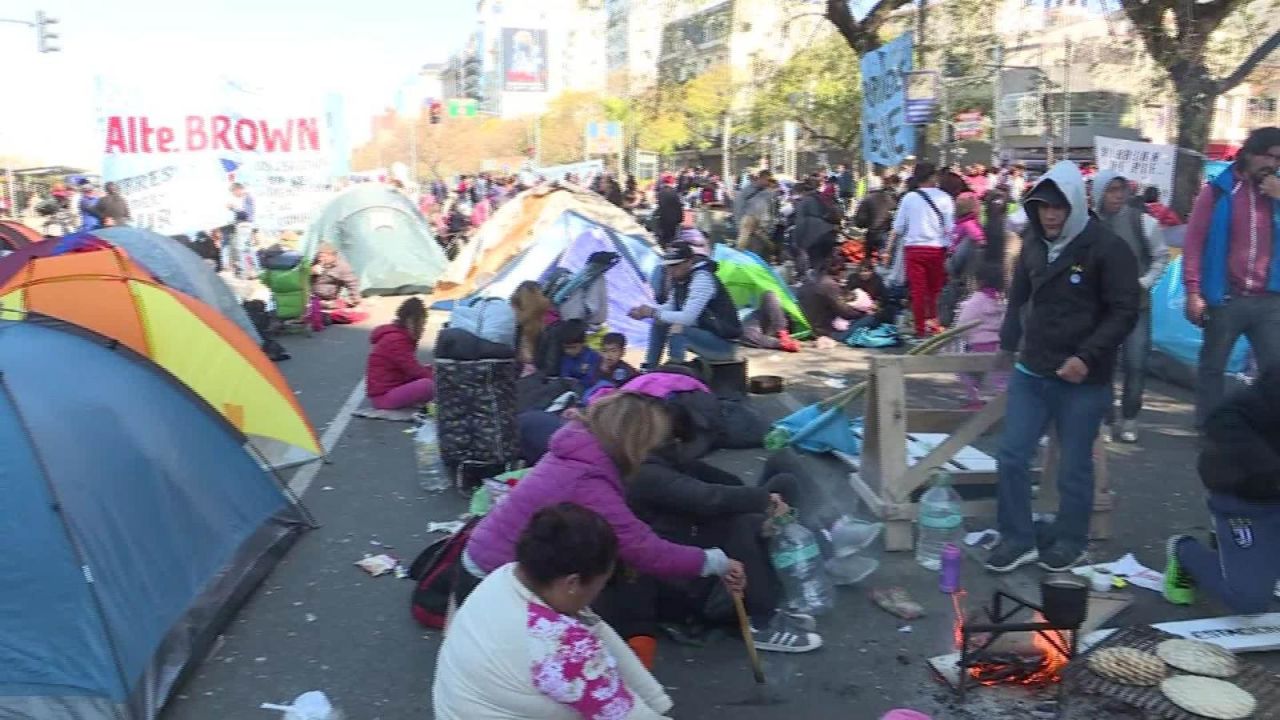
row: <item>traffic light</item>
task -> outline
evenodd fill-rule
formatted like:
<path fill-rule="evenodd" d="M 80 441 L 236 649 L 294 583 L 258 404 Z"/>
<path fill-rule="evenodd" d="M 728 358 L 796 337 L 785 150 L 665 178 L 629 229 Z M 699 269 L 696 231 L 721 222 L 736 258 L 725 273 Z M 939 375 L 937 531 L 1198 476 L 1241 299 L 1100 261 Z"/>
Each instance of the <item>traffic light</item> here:
<path fill-rule="evenodd" d="M 49 26 L 59 23 L 57 19 L 49 17 L 42 11 L 37 11 L 35 25 L 37 33 L 38 45 L 39 52 L 44 53 L 56 52 L 62 49 L 53 42 L 59 38 L 59 35 L 51 31 Z"/>
<path fill-rule="evenodd" d="M 443 107 L 441 102 L 437 101 L 432 101 L 429 106 L 429 120 L 430 124 L 439 124 L 442 120 Z"/>

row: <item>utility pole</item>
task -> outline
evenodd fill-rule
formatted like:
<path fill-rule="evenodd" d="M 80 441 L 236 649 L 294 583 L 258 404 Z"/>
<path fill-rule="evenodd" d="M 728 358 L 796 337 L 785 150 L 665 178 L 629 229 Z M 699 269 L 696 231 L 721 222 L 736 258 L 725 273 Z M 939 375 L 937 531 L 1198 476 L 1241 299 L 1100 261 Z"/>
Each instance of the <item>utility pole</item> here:
<path fill-rule="evenodd" d="M 1066 38 L 1064 46 L 1064 66 L 1062 96 L 1062 125 L 1061 129 L 1062 151 L 1062 159 L 1070 160 L 1071 96 L 1071 77 L 1073 48 L 1071 38 Z"/>
<path fill-rule="evenodd" d="M 1003 46 L 997 42 L 993 49 L 994 71 L 993 87 L 992 136 L 991 144 L 992 148 L 992 167 L 999 167 L 1001 163 L 1001 148 L 1003 89 L 1002 85 L 1003 69 Z"/>
<path fill-rule="evenodd" d="M 722 136 L 722 172 L 721 176 L 724 182 L 729 183 L 732 172 L 731 145 L 731 138 L 732 126 L 730 114 L 726 112 L 723 119 Z"/>

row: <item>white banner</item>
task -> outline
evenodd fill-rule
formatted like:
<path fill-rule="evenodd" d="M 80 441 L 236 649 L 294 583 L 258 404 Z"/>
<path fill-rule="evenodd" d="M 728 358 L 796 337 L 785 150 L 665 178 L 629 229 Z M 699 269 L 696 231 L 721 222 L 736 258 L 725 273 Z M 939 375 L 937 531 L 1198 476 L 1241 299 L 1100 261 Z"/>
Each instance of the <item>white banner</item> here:
<path fill-rule="evenodd" d="M 1139 192 L 1148 185 L 1159 188 L 1162 201 L 1168 202 L 1172 195 L 1176 154 L 1176 146 L 1141 142 L 1097 136 L 1095 140 L 1096 164 L 1099 170 L 1108 169 L 1113 170 L 1139 186 Z"/>
<path fill-rule="evenodd" d="M 99 136 L 103 153 L 103 180 L 117 182 L 129 202 L 134 224 L 165 234 L 191 233 L 232 223 L 230 183 L 243 183 L 255 204 L 254 226 L 270 232 L 304 224 L 329 195 L 334 178 L 346 174 L 348 161 L 339 99 L 335 96 L 301 96 L 253 89 L 225 79 L 204 81 L 188 78 L 179 84 L 156 80 L 146 86 L 115 78 L 98 78 Z"/>

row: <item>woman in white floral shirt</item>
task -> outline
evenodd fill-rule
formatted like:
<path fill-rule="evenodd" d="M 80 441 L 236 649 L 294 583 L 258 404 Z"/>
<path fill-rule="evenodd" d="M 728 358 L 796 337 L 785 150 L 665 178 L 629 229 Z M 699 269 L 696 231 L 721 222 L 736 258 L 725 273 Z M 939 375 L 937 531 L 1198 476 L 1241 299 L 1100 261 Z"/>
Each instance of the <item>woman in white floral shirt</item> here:
<path fill-rule="evenodd" d="M 488 575 L 467 599 L 451 621 L 438 658 L 433 693 L 435 717 L 439 720 L 653 720 L 665 717 L 673 703 L 620 637 L 588 609 L 613 572 L 618 544 L 612 528 L 600 515 L 579 505 L 564 503 L 542 509 L 533 516 L 517 543 L 516 560 Z"/>

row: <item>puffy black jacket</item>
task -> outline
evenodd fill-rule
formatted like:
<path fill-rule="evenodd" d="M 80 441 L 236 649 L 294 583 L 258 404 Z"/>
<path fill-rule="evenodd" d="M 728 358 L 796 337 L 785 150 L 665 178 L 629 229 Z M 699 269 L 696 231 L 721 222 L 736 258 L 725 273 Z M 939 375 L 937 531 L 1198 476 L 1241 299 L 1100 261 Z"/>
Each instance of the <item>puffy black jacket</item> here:
<path fill-rule="evenodd" d="M 737 340 L 742 334 L 741 320 L 738 315 L 737 308 L 725 286 L 716 275 L 717 263 L 709 259 L 700 262 L 684 280 L 674 283 L 673 291 L 676 308 L 683 308 L 688 295 L 691 282 L 698 273 L 709 273 L 716 287 L 715 293 L 699 315 L 697 326 L 727 340 Z"/>
<path fill-rule="evenodd" d="M 1209 415 L 1204 426 L 1205 443 L 1198 462 L 1199 475 L 1208 490 L 1255 502 L 1280 502 L 1280 369 L 1262 375 L 1253 385 L 1230 396 Z"/>
<path fill-rule="evenodd" d="M 714 518 L 745 513 L 765 513 L 769 505 L 769 491 L 765 488 L 744 486 L 736 476 L 700 461 L 678 461 L 672 455 L 659 452 L 643 463 L 627 484 L 627 501 L 632 510 L 661 536 L 676 542 L 692 543 L 697 534 L 699 525 Z"/>

